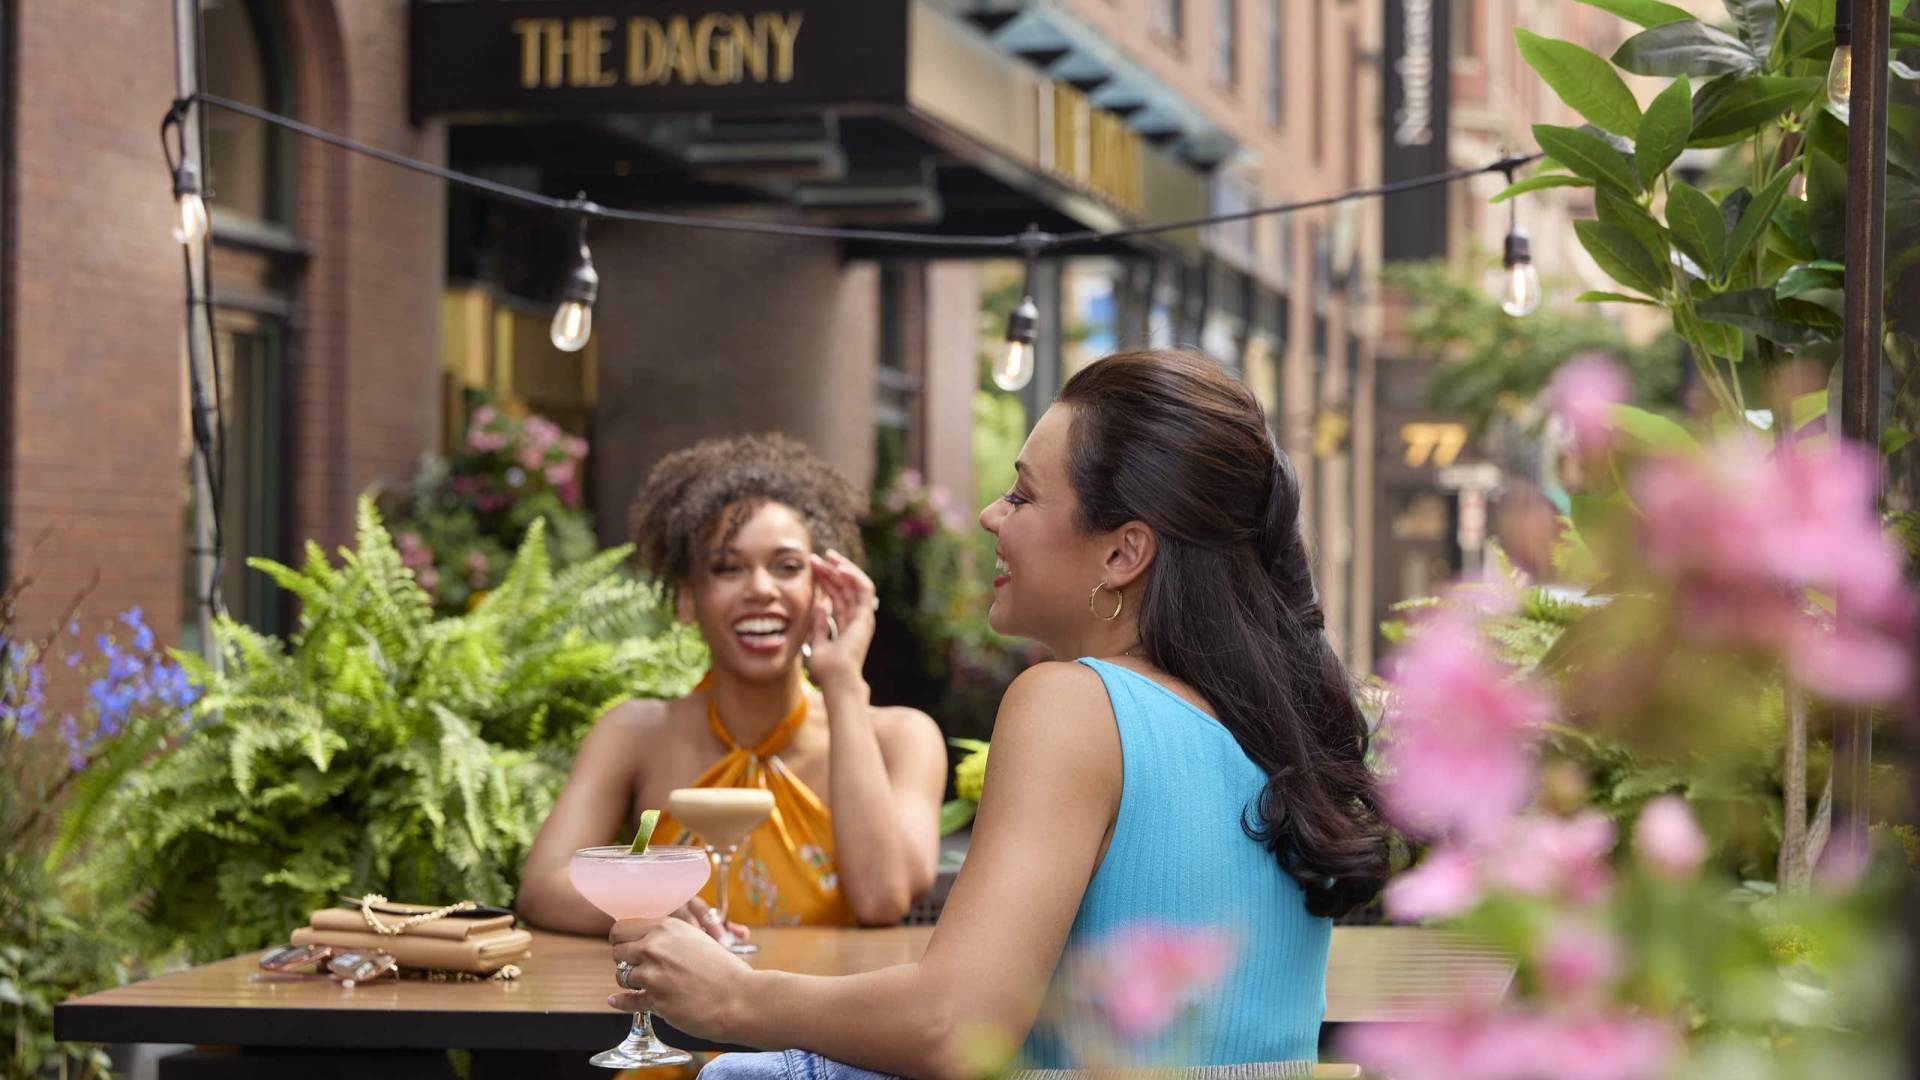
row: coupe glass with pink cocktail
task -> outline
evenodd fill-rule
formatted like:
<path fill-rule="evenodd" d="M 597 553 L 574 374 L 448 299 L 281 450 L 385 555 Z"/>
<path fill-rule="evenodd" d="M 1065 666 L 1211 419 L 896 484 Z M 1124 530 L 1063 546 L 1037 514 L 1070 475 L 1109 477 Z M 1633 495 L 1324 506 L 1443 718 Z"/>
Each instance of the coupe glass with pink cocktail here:
<path fill-rule="evenodd" d="M 570 882 L 584 898 L 617 920 L 641 919 L 655 920 L 667 917 L 696 895 L 709 879 L 712 867 L 702 847 L 655 845 L 636 855 L 623 845 L 576 850 L 567 868 Z M 620 1069 L 681 1064 L 691 1061 L 690 1054 L 664 1046 L 653 1034 L 648 1011 L 638 1013 L 628 1037 L 618 1046 L 595 1055 L 590 1061 L 597 1066 Z"/>

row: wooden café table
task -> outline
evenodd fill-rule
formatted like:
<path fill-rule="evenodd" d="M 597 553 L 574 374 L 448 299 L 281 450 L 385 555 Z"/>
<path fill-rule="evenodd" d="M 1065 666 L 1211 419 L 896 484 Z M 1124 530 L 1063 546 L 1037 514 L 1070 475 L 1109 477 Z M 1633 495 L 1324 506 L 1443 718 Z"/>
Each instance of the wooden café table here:
<path fill-rule="evenodd" d="M 55 1034 L 62 1040 L 114 1043 L 194 1044 L 205 1048 L 161 1060 L 162 1080 L 255 1076 L 372 1079 L 380 1076 L 437 1077 L 454 1075 L 445 1048 L 470 1051 L 472 1080 L 503 1076 L 608 1075 L 586 1064 L 586 1057 L 621 1040 L 629 1019 L 607 1008 L 606 996 L 616 989 L 609 946 L 604 940 L 536 932 L 531 956 L 517 981 L 476 983 L 376 982 L 345 988 L 328 981 L 256 982 L 257 952 L 78 998 L 55 1007 Z M 1512 975 L 1512 962 L 1436 931 L 1391 927 L 1337 927 L 1332 940 L 1327 983 L 1328 1025 L 1419 1019 L 1504 996 Z M 817 927 L 755 928 L 761 951 L 747 959 L 757 967 L 824 975 L 854 974 L 914 961 L 923 953 L 933 928 L 927 925 L 876 929 Z M 662 1040 L 691 1049 L 709 1049 L 655 1021 Z"/>

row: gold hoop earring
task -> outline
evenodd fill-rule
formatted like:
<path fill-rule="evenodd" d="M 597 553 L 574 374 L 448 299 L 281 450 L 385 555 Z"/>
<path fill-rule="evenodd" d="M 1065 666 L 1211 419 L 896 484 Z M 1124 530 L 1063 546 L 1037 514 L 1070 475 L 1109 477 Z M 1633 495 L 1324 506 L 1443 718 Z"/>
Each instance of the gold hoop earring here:
<path fill-rule="evenodd" d="M 1112 613 L 1108 615 L 1101 615 L 1095 606 L 1095 602 L 1101 590 L 1109 587 L 1103 579 L 1093 590 L 1089 599 L 1089 608 L 1094 617 L 1102 621 L 1111 622 L 1118 618 L 1124 606 L 1124 594 L 1118 590 L 1114 590 L 1116 597 L 1116 605 Z"/>

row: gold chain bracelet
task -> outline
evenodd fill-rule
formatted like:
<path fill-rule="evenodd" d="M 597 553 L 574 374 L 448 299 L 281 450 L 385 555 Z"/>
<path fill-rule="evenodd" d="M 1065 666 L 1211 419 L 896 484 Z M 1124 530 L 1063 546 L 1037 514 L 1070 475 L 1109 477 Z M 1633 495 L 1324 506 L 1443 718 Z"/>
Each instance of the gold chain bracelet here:
<path fill-rule="evenodd" d="M 377 894 L 367 894 L 360 900 L 360 910 L 369 928 L 380 935 L 393 936 L 402 934 L 414 927 L 443 918 L 452 913 L 473 910 L 479 906 L 475 901 L 467 900 L 430 911 L 412 915 L 394 924 L 383 923 L 373 911 L 374 905 L 388 903 L 387 897 Z"/>

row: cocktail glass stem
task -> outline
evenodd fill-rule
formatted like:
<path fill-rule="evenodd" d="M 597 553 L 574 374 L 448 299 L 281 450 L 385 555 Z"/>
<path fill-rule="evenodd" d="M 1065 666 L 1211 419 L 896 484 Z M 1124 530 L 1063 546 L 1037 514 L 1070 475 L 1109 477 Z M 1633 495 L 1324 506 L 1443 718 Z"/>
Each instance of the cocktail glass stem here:
<path fill-rule="evenodd" d="M 683 1064 L 692 1061 L 691 1054 L 667 1046 L 656 1037 L 651 1026 L 650 1012 L 644 1009 L 636 1014 L 628 1036 L 619 1046 L 596 1055 L 591 1060 L 592 1064 L 602 1067 L 620 1069 Z"/>
<path fill-rule="evenodd" d="M 730 907 L 731 862 L 738 849 L 736 845 L 730 845 L 722 849 L 714 849 L 714 858 L 718 867 L 719 881 L 717 892 L 718 905 L 717 914 L 724 936 L 724 943 L 735 954 L 750 954 L 759 951 L 757 945 L 738 941 L 731 932 Z"/>

